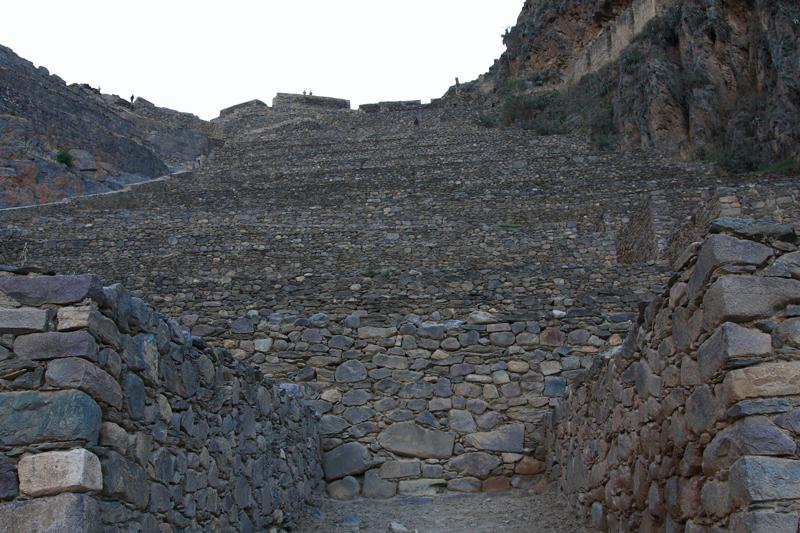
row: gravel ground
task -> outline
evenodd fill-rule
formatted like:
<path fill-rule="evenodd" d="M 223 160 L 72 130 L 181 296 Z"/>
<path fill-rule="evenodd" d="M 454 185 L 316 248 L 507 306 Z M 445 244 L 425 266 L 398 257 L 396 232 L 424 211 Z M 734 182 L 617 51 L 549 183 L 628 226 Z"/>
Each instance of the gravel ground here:
<path fill-rule="evenodd" d="M 342 502 L 325 499 L 321 508 L 303 521 L 295 531 L 301 533 L 325 533 L 329 532 L 354 533 L 416 532 L 421 533 L 588 533 L 592 530 L 584 526 L 567 504 L 551 494 L 531 494 L 522 492 L 447 495 L 432 497 L 409 497 L 386 500 L 358 500 L 350 502 Z M 392 529 L 392 522 L 403 527 Z"/>

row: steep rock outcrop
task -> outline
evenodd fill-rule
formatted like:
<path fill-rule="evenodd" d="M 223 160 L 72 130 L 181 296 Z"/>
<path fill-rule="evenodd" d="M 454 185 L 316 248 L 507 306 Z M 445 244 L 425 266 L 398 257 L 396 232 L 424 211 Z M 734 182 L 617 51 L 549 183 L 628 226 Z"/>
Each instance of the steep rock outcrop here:
<path fill-rule="evenodd" d="M 557 105 L 566 108 L 558 114 L 560 130 L 573 131 L 593 128 L 593 108 L 608 109 L 623 148 L 656 147 L 678 152 L 684 156 L 713 156 L 737 169 L 752 170 L 770 162 L 800 158 L 800 64 L 798 60 L 800 36 L 800 5 L 793 1 L 649 0 L 562 0 L 558 2 L 527 0 L 516 25 L 503 38 L 508 49 L 487 73 L 474 82 L 450 90 L 448 94 L 500 109 L 516 96 L 559 90 L 568 93 L 577 89 L 581 96 L 557 100 Z M 506 122 L 530 126 L 530 117 L 518 121 L 520 105 L 502 111 Z M 544 108 L 552 115 L 552 104 L 533 103 L 533 107 Z M 542 115 L 539 108 L 531 114 Z"/>
<path fill-rule="evenodd" d="M 86 85 L 68 85 L 60 78 L 19 57 L 10 49 L 0 46 L 0 207 L 49 202 L 69 196 L 116 190 L 130 183 L 158 176 L 193 165 L 210 152 L 212 127 L 195 116 L 157 107 L 142 98 L 132 103 L 113 95 L 106 95 Z"/>

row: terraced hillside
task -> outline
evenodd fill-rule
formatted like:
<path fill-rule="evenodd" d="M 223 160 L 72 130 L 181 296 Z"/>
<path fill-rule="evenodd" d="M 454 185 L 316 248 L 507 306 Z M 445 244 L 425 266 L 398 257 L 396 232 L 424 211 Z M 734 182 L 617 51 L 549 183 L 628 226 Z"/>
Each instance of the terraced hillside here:
<path fill-rule="evenodd" d="M 0 212 L 0 262 L 65 272 L 92 272 L 121 285 L 178 320 L 183 328 L 281 381 L 291 381 L 320 416 L 322 463 L 329 496 L 339 499 L 429 495 L 442 491 L 485 492 L 548 487 L 545 472 L 559 478 L 546 442 L 552 412 L 606 355 L 622 345 L 644 304 L 662 291 L 685 247 L 702 236 L 713 218 L 741 214 L 795 222 L 800 219 L 797 185 L 791 178 L 765 175 L 729 176 L 703 164 L 677 162 L 655 152 L 599 153 L 577 136 L 537 136 L 525 130 L 481 128 L 468 108 L 430 106 L 383 112 L 313 109 L 280 111 L 254 102 L 228 112 L 215 121 L 225 140 L 203 167 L 192 172 L 134 185 L 125 191 Z M 172 380 L 165 363 L 162 379 Z"/>

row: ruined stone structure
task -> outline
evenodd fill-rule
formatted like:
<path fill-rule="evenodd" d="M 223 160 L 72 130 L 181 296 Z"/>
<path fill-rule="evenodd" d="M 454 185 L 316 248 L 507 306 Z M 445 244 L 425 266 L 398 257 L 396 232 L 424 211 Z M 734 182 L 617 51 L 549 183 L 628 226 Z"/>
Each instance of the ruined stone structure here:
<path fill-rule="evenodd" d="M 652 152 L 600 154 L 576 137 L 538 137 L 526 132 L 477 127 L 471 109 L 448 106 L 380 106 L 367 112 L 304 106 L 286 111 L 255 101 L 224 110 L 214 124 L 224 141 L 202 168 L 117 192 L 3 212 L 1 262 L 33 264 L 63 272 L 93 272 L 134 292 L 178 320 L 168 327 L 202 356 L 228 362 L 230 375 L 258 388 L 256 370 L 298 392 L 319 417 L 321 459 L 315 464 L 313 445 L 300 456 L 281 456 L 284 441 L 256 469 L 266 474 L 235 491 L 215 516 L 188 516 L 182 499 L 175 517 L 111 494 L 127 510 L 112 520 L 152 517 L 180 530 L 184 520 L 250 520 L 256 529 L 281 515 L 253 513 L 262 506 L 235 500 L 248 490 L 253 502 L 296 478 L 308 489 L 278 495 L 268 512 L 283 508 L 286 521 L 315 486 L 315 468 L 325 475 L 328 495 L 339 498 L 432 494 L 444 490 L 470 492 L 541 486 L 549 473 L 601 526 L 619 530 L 683 524 L 709 525 L 749 519 L 740 500 L 707 519 L 698 505 L 675 512 L 672 488 L 690 483 L 699 491 L 697 463 L 682 469 L 676 453 L 701 453 L 713 434 L 684 432 L 685 442 L 649 449 L 650 433 L 641 434 L 638 448 L 604 433 L 618 426 L 592 423 L 592 416 L 611 399 L 592 388 L 610 386 L 627 431 L 655 432 L 645 409 L 652 404 L 693 412 L 697 394 L 714 393 L 711 377 L 683 384 L 674 378 L 695 369 L 699 346 L 719 325 L 698 329 L 686 347 L 668 339 L 698 325 L 689 300 L 677 302 L 688 325 L 673 333 L 655 307 L 640 317 L 639 309 L 662 293 L 676 259 L 692 264 L 682 253 L 721 216 L 747 216 L 796 223 L 800 216 L 796 181 L 785 177 L 729 176 L 708 165 L 676 162 Z M 184 442 L 194 442 L 198 418 L 229 428 L 223 413 L 235 406 L 196 405 L 183 399 L 171 408 Z M 179 369 L 171 370 L 161 390 L 142 373 L 153 423 L 161 421 L 159 394 L 185 396 Z M 289 438 L 312 439 L 313 420 L 301 416 L 293 398 L 283 398 L 292 414 L 271 411 L 273 428 L 301 428 Z M 714 269 L 735 262 L 734 274 L 765 264 L 723 258 L 710 262 L 691 302 L 700 301 Z M 772 260 L 796 246 L 788 235 L 756 246 Z M 109 419 L 132 435 L 146 426 L 127 415 Z M 24 383 L 49 384 L 46 369 L 25 368 Z M 176 459 L 186 499 L 207 497 L 184 489 L 193 468 Z M 224 473 L 234 480 L 254 466 L 243 458 Z M 94 305 L 111 320 L 119 320 L 113 303 L 102 299 Z M 153 475 L 131 447 L 126 460 Z M 294 465 L 275 479 L 272 460 Z M 105 451 L 87 442 L 80 446 L 106 461 Z M 653 508 L 636 504 L 645 485 Z M 199 369 L 199 391 L 215 391 Z M 635 495 L 623 475 L 638 472 Z M 713 473 L 714 484 L 724 482 L 725 465 Z M 188 411 L 196 418 L 186 429 L 180 424 Z M 714 415 L 720 431 L 734 424 Z M 161 372 L 174 368 L 167 350 Z M 242 397 L 249 409 L 258 409 L 257 399 Z M 8 351 L 16 349 L 14 338 L 3 338 Z M 612 453 L 630 453 L 625 464 Z M 59 329 L 58 319 L 44 328 Z"/>
<path fill-rule="evenodd" d="M 213 348 L 117 285 L 102 288 L 99 279 L 91 275 L 69 276 L 25 275 L 24 271 L 0 271 L 0 478 L 0 523 L 4 532 L 65 531 L 75 532 L 120 531 L 140 527 L 145 531 L 160 531 L 160 524 L 170 524 L 174 531 L 250 531 L 291 524 L 317 496 L 320 477 L 318 421 L 309 407 L 303 405 L 295 386 L 276 386 L 255 368 L 236 361 L 227 350 Z"/>
<path fill-rule="evenodd" d="M 564 492 L 589 515 L 593 526 L 601 530 L 676 531 L 796 532 L 800 518 L 793 504 L 800 486 L 796 437 L 797 357 L 800 346 L 800 257 L 796 251 L 797 234 L 791 226 L 749 222 L 724 217 L 712 223 L 713 235 L 685 250 L 675 263 L 676 273 L 665 292 L 651 302 L 632 329 L 623 346 L 598 359 L 582 384 L 574 386 L 570 397 L 557 407 L 549 440 L 549 463 Z"/>

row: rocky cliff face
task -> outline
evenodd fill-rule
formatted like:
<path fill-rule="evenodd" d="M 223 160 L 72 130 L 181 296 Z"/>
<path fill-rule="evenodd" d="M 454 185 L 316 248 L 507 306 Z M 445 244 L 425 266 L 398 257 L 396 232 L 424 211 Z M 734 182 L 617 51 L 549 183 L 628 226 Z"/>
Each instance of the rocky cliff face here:
<path fill-rule="evenodd" d="M 527 0 L 516 26 L 503 37 L 508 49 L 487 74 L 462 89 L 462 97 L 473 97 L 496 108 L 505 122 L 541 123 L 541 115 L 561 117 L 560 130 L 592 129 L 600 109 L 611 115 L 605 128 L 613 131 L 623 147 L 663 147 L 687 156 L 712 156 L 733 167 L 749 171 L 777 161 L 800 157 L 800 4 L 791 0 L 568 0 L 557 1 Z M 528 98 L 528 112 L 520 122 L 520 97 Z M 542 93 L 558 89 L 562 96 L 541 102 Z M 553 110 L 553 101 L 562 108 Z"/>
<path fill-rule="evenodd" d="M 140 181 L 193 165 L 210 150 L 211 125 L 192 115 L 159 108 L 140 98 L 133 104 L 116 96 L 105 95 L 86 85 L 68 85 L 60 78 L 19 57 L 10 49 L 0 46 L 0 207 L 14 206 L 52 201 L 68 196 L 115 190 L 131 182 Z"/>

